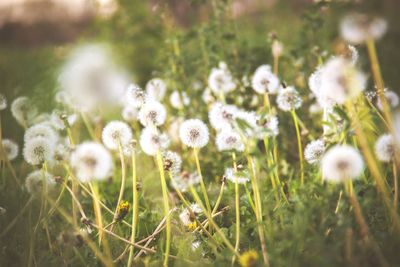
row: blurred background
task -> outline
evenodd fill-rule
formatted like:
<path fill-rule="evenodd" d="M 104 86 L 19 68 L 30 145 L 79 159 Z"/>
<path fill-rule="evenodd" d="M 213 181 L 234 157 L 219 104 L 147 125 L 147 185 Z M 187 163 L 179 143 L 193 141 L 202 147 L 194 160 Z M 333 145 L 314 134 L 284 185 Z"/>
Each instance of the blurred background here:
<path fill-rule="evenodd" d="M 171 36 L 179 38 L 183 45 L 198 32 L 210 30 L 207 36 L 211 40 L 220 38 L 241 40 L 246 53 L 257 55 L 255 62 L 267 63 L 269 51 L 267 43 L 270 33 L 275 32 L 293 57 L 301 47 L 305 53 L 311 53 L 314 45 L 328 51 L 334 49 L 333 45 L 338 37 L 338 22 L 343 15 L 354 10 L 383 16 L 389 21 L 389 32 L 377 46 L 386 84 L 393 90 L 399 92 L 400 77 L 397 68 L 400 64 L 399 42 L 400 38 L 400 24 L 398 18 L 400 7 L 400 0 L 343 0 L 339 1 L 293 0 L 226 0 L 222 1 L 190 0 L 0 0 L 0 90 L 10 102 L 18 96 L 25 95 L 42 100 L 37 102 L 43 111 L 50 110 L 54 94 L 57 88 L 57 72 L 71 49 L 80 44 L 99 42 L 110 46 L 119 64 L 127 70 L 132 80 L 142 86 L 159 71 L 165 70 L 168 58 Z M 217 44 L 214 48 L 216 56 L 214 61 L 226 60 L 223 47 Z M 21 129 L 7 126 L 7 115 L 4 132 L 8 137 L 18 133 Z M 188 60 L 195 60 L 197 55 L 188 44 L 186 52 Z M 332 2 L 334 8 L 325 9 L 320 2 Z M 213 19 L 220 16 L 219 12 L 229 14 L 227 18 Z M 221 5 L 230 7 L 229 13 L 222 10 Z M 225 23 L 229 25 L 223 27 L 217 23 Z M 232 35 L 232 27 L 237 36 Z M 260 57 L 264 52 L 265 58 Z"/>

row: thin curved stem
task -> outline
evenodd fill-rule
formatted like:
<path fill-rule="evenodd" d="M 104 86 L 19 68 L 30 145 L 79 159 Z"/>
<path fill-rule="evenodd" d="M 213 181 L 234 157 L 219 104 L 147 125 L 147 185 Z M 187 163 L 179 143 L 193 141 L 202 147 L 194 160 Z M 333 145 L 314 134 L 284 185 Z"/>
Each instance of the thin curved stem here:
<path fill-rule="evenodd" d="M 139 205 L 138 200 L 139 200 L 137 186 L 137 182 L 136 163 L 135 152 L 133 151 L 131 156 L 132 164 L 132 188 L 133 198 L 132 223 L 131 236 L 131 240 L 130 238 L 131 243 L 135 243 L 136 231 L 137 226 L 138 222 L 138 209 Z M 131 246 L 129 252 L 127 267 L 130 267 L 132 264 L 134 256 L 134 248 L 135 247 Z"/>
<path fill-rule="evenodd" d="M 206 206 L 208 213 L 211 213 L 211 207 L 210 205 L 208 196 L 206 188 L 204 182 L 202 174 L 199 160 L 198 155 L 198 149 L 194 149 L 194 155 L 196 163 L 196 166 L 198 174 L 200 177 L 200 183 L 203 196 L 204 197 Z"/>
<path fill-rule="evenodd" d="M 300 163 L 300 171 L 301 183 L 303 186 L 304 182 L 304 167 L 303 152 L 301 140 L 301 137 L 299 127 L 297 116 L 295 110 L 292 110 L 291 112 L 293 119 L 296 131 L 296 134 L 298 146 L 298 151 Z"/>

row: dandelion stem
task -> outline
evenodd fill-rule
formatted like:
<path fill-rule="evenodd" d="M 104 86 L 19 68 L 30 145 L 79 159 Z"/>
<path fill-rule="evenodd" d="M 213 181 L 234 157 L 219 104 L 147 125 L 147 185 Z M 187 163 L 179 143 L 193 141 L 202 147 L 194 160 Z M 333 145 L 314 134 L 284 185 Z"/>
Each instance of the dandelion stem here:
<path fill-rule="evenodd" d="M 219 207 L 220 203 L 222 199 L 224 189 L 225 185 L 225 179 L 222 179 L 222 181 L 219 193 L 217 199 L 217 200 L 212 211 L 212 214 L 215 214 L 217 211 Z"/>
<path fill-rule="evenodd" d="M 301 139 L 298 122 L 297 117 L 295 110 L 292 110 L 291 112 L 293 119 L 296 131 L 297 140 L 298 146 L 298 151 L 300 162 L 300 169 L 301 181 L 301 185 L 305 184 L 304 183 L 304 166 L 303 153 Z"/>
<path fill-rule="evenodd" d="M 235 182 L 235 202 L 236 222 L 236 232 L 235 251 L 237 252 L 239 251 L 240 237 L 240 208 L 239 189 L 239 184 L 237 180 Z M 232 152 L 232 158 L 235 175 L 237 175 L 237 171 L 236 156 L 235 152 Z M 235 260 L 235 254 L 232 258 L 232 265 L 234 264 Z"/>
<path fill-rule="evenodd" d="M 135 153 L 136 152 L 132 151 L 131 159 L 132 167 L 132 188 L 133 198 L 132 223 L 131 236 L 131 240 L 130 238 L 131 243 L 135 243 L 136 231 L 137 226 L 138 222 L 138 211 L 139 205 L 138 201 L 139 201 L 137 186 L 136 160 Z M 129 267 L 132 265 L 134 254 L 134 248 L 135 247 L 131 246 L 129 252 L 127 267 Z"/>
<path fill-rule="evenodd" d="M 118 215 L 118 210 L 122 200 L 124 192 L 125 187 L 126 175 L 126 170 L 124 154 L 123 155 L 122 146 L 120 142 L 119 141 L 118 147 L 121 164 L 121 183 L 120 190 L 117 203 L 114 214 L 113 221 L 113 222 L 117 221 Z M 115 224 L 112 224 L 110 230 L 112 232 Z"/>
<path fill-rule="evenodd" d="M 166 218 L 166 244 L 165 253 L 166 257 L 164 259 L 163 265 L 168 267 L 168 257 L 170 253 L 171 225 L 170 217 L 168 216 L 169 210 L 168 190 L 167 187 L 164 171 L 162 158 L 161 153 L 159 150 L 157 153 L 157 161 L 160 175 L 162 191 L 163 195 L 164 213 Z"/>
<path fill-rule="evenodd" d="M 397 168 L 395 160 L 392 164 L 393 172 L 393 185 L 394 189 L 393 204 L 394 210 L 397 211 L 398 207 L 398 185 Z"/>
<path fill-rule="evenodd" d="M 93 140 L 98 140 L 98 139 L 95 134 L 93 129 L 85 114 L 83 113 L 81 113 L 81 116 L 85 126 L 90 136 Z"/>
<path fill-rule="evenodd" d="M 204 182 L 202 174 L 199 160 L 198 155 L 198 149 L 195 148 L 193 151 L 194 151 L 194 155 L 196 163 L 196 166 L 198 174 L 200 177 L 200 183 L 203 196 L 205 200 L 205 202 L 207 209 L 208 213 L 211 213 L 211 207 L 210 205 L 208 196 L 206 188 Z"/>

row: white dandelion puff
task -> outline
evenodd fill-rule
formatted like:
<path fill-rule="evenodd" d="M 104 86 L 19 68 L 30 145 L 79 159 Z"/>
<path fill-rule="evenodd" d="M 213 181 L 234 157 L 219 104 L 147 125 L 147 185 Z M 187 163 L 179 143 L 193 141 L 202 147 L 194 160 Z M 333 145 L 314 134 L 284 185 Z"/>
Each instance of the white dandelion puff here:
<path fill-rule="evenodd" d="M 247 172 L 246 171 L 234 172 L 236 171 L 232 168 L 227 168 L 225 171 L 224 175 L 227 180 L 233 183 L 244 184 L 250 181 L 249 176 Z"/>
<path fill-rule="evenodd" d="M 133 136 L 131 128 L 125 122 L 117 121 L 110 121 L 104 128 L 102 132 L 102 140 L 104 144 L 107 148 L 111 150 L 115 150 L 118 149 L 119 145 L 124 146 L 130 142 L 132 140 Z"/>
<path fill-rule="evenodd" d="M 39 137 L 41 137 L 45 139 L 49 142 L 53 144 L 54 144 L 58 141 L 58 137 L 57 133 L 53 130 L 53 128 L 44 123 L 40 123 L 34 125 L 27 129 L 24 135 L 24 140 L 25 142 L 29 142 L 29 140 Z"/>
<path fill-rule="evenodd" d="M 78 145 L 71 155 L 70 158 L 70 163 L 73 170 L 76 176 L 80 181 L 85 183 L 94 180 L 104 180 L 110 176 L 112 172 L 113 168 L 113 163 L 112 158 L 109 152 L 102 144 L 95 142 L 85 142 Z"/>
<path fill-rule="evenodd" d="M 198 119 L 190 119 L 183 122 L 180 127 L 179 135 L 182 142 L 184 144 L 192 148 L 201 148 L 208 144 L 209 138 L 209 132 L 207 127 L 205 123 Z"/>
<path fill-rule="evenodd" d="M 336 145 L 328 150 L 323 157 L 321 161 L 321 166 L 323 174 L 323 178 L 328 181 L 337 183 L 355 179 L 361 175 L 364 169 L 364 163 L 361 155 L 358 150 L 348 145 Z"/>
<path fill-rule="evenodd" d="M 185 192 L 187 191 L 189 187 L 194 186 L 200 183 L 200 181 L 201 177 L 197 173 L 191 173 L 184 171 L 179 174 L 171 177 L 171 185 L 175 188 L 179 189 L 180 191 Z"/>
<path fill-rule="evenodd" d="M 158 151 L 163 151 L 169 147 L 170 141 L 167 135 L 163 133 L 158 132 L 157 130 L 152 127 L 147 127 L 142 130 L 142 132 L 140 138 L 140 145 L 143 151 L 147 154 L 151 156 L 152 156 L 156 155 Z"/>
<path fill-rule="evenodd" d="M 53 175 L 47 172 L 43 172 L 42 170 L 38 170 L 31 172 L 27 177 L 25 181 L 25 187 L 28 193 L 32 195 L 36 196 L 42 193 L 45 187 L 48 192 L 49 191 L 50 191 L 55 187 L 56 183 L 54 179 Z M 45 186 L 44 186 L 43 182 L 46 182 Z"/>
<path fill-rule="evenodd" d="M 17 143 L 9 139 L 3 139 L 2 142 L 2 147 L 6 157 L 11 161 L 15 159 L 18 155 L 19 148 Z"/>
<path fill-rule="evenodd" d="M 277 76 L 271 71 L 271 67 L 268 65 L 260 65 L 256 70 L 252 78 L 251 85 L 252 83 L 252 88 L 259 94 L 263 94 L 267 93 L 274 94 L 278 92 L 280 82 Z"/>
<path fill-rule="evenodd" d="M 398 107 L 400 100 L 398 95 L 394 92 L 390 90 L 385 90 L 384 95 L 389 105 L 389 107 L 394 109 L 394 108 Z M 377 106 L 382 112 L 383 110 L 383 106 L 380 98 L 378 98 L 377 102 Z"/>
<path fill-rule="evenodd" d="M 319 87 L 314 89 L 319 91 L 316 93 L 317 99 L 325 98 L 336 104 L 343 104 L 347 101 L 353 99 L 359 95 L 366 87 L 367 77 L 361 72 L 356 69 L 352 62 L 340 57 L 336 57 L 331 59 L 322 67 L 319 79 Z M 323 102 L 320 101 L 321 106 L 325 106 Z"/>
<path fill-rule="evenodd" d="M 218 97 L 222 92 L 222 94 L 230 92 L 236 89 L 236 83 L 233 78 L 225 63 L 221 61 L 218 68 L 214 68 L 212 69 L 208 78 L 208 86 Z"/>
<path fill-rule="evenodd" d="M 304 156 L 306 161 L 311 164 L 315 164 L 319 162 L 321 159 L 325 151 L 325 144 L 323 140 L 315 140 L 307 144 L 307 145 L 304 151 Z"/>
<path fill-rule="evenodd" d="M 340 27 L 341 37 L 350 43 L 355 44 L 360 44 L 365 42 L 369 39 L 374 39 L 376 40 L 381 39 L 387 30 L 387 23 L 384 19 L 376 17 L 377 18 L 371 18 L 364 14 L 351 14 L 344 17 L 341 22 Z"/>
<path fill-rule="evenodd" d="M 55 110 L 51 113 L 50 118 L 51 125 L 56 129 L 59 130 L 63 130 L 66 128 L 65 127 L 66 122 L 68 126 L 73 126 L 76 121 L 77 121 L 78 117 L 78 115 L 76 114 L 72 114 L 68 115 L 59 110 Z"/>
<path fill-rule="evenodd" d="M 232 128 L 233 124 L 234 123 L 239 111 L 237 107 L 233 105 L 226 105 L 219 102 L 213 104 L 209 112 L 209 120 L 212 127 L 218 131 L 224 129 L 228 128 Z"/>
<path fill-rule="evenodd" d="M 135 108 L 140 108 L 148 99 L 149 98 L 144 90 L 141 89 L 138 85 L 134 84 L 130 84 L 126 90 L 124 96 L 123 101 L 125 105 L 134 107 Z"/>
<path fill-rule="evenodd" d="M 239 134 L 232 130 L 223 130 L 217 134 L 216 141 L 217 149 L 220 151 L 228 151 L 235 150 L 240 152 L 244 150 L 244 145 Z"/>
<path fill-rule="evenodd" d="M 2 94 L 0 94 L 0 111 L 6 109 L 7 107 L 7 101 L 6 97 Z"/>
<path fill-rule="evenodd" d="M 146 127 L 154 125 L 155 126 L 159 126 L 163 124 L 165 122 L 166 118 L 166 110 L 164 106 L 159 102 L 155 101 L 147 101 L 142 107 L 139 112 L 138 117 L 141 124 Z"/>
<path fill-rule="evenodd" d="M 44 137 L 36 137 L 32 139 L 28 139 L 25 143 L 23 151 L 23 155 L 26 162 L 32 165 L 37 165 L 41 164 L 45 162 L 50 162 L 53 160 L 54 152 L 54 147 L 55 143 L 54 143 L 50 140 L 49 140 Z"/>
<path fill-rule="evenodd" d="M 170 101 L 171 106 L 177 109 L 181 109 L 185 106 L 188 106 L 190 103 L 190 99 L 186 93 L 187 92 L 180 92 L 176 90 L 172 92 L 169 99 Z"/>
<path fill-rule="evenodd" d="M 23 96 L 16 98 L 11 104 L 11 112 L 13 116 L 19 124 L 23 126 L 27 126 L 32 119 L 36 117 L 37 113 L 37 109 L 36 108 L 31 102 L 28 97 Z"/>
<path fill-rule="evenodd" d="M 139 110 L 136 108 L 132 106 L 125 106 L 122 111 L 121 115 L 124 120 L 128 122 L 132 122 L 138 120 L 138 118 Z"/>
<path fill-rule="evenodd" d="M 278 95 L 276 101 L 279 108 L 284 111 L 289 111 L 294 110 L 300 108 L 302 104 L 302 100 L 298 92 L 294 87 L 290 86 L 288 86 L 288 87 L 280 89 L 278 93 Z"/>
<path fill-rule="evenodd" d="M 146 85 L 146 92 L 149 97 L 154 100 L 159 101 L 163 100 L 164 97 L 166 93 L 167 88 L 166 84 L 162 79 L 158 78 L 152 78 Z"/>
<path fill-rule="evenodd" d="M 393 160 L 395 156 L 396 151 L 396 147 L 392 135 L 388 134 L 385 134 L 380 136 L 377 140 L 375 144 L 375 152 L 378 159 L 383 162 L 389 162 Z"/>
<path fill-rule="evenodd" d="M 175 176 L 181 173 L 182 164 L 182 160 L 180 156 L 176 153 L 172 151 L 167 151 L 162 154 L 164 169 L 164 170 L 168 172 L 173 176 Z"/>

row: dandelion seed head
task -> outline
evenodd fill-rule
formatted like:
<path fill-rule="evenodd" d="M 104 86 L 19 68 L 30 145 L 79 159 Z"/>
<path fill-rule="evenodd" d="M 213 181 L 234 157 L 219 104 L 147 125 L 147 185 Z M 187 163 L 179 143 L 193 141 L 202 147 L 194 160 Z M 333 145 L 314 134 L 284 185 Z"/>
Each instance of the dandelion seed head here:
<path fill-rule="evenodd" d="M 109 149 L 114 150 L 118 149 L 119 145 L 124 146 L 130 142 L 132 140 L 133 136 L 131 128 L 125 122 L 119 121 L 110 121 L 104 128 L 102 132 L 102 140 L 105 146 Z"/>
<path fill-rule="evenodd" d="M 131 106 L 135 108 L 139 108 L 144 105 L 144 104 L 149 98 L 146 92 L 139 87 L 138 85 L 134 84 L 130 84 L 125 91 L 124 97 L 123 101 L 126 106 Z"/>
<path fill-rule="evenodd" d="M 214 68 L 212 69 L 208 78 L 208 86 L 215 94 L 219 96 L 221 94 L 230 92 L 236 89 L 236 84 L 233 77 L 232 76 L 225 63 L 221 61 L 218 68 Z"/>
<path fill-rule="evenodd" d="M 203 147 L 208 143 L 209 139 L 209 132 L 207 127 L 204 122 L 198 119 L 190 119 L 183 122 L 180 127 L 179 134 L 182 143 L 192 148 L 201 148 Z"/>
<path fill-rule="evenodd" d="M 170 101 L 171 106 L 177 109 L 180 109 L 184 107 L 184 106 L 188 106 L 190 103 L 190 99 L 186 92 L 182 92 L 180 93 L 176 90 L 172 92 L 169 99 Z"/>
<path fill-rule="evenodd" d="M 151 156 L 152 156 L 156 155 L 159 150 L 163 151 L 169 147 L 170 141 L 167 135 L 163 133 L 161 133 L 151 127 L 147 127 L 142 130 L 142 131 L 140 139 L 140 145 L 143 151 L 147 154 Z"/>
<path fill-rule="evenodd" d="M 288 87 L 280 89 L 278 93 L 277 100 L 277 104 L 280 109 L 284 111 L 289 111 L 294 110 L 300 108 L 302 104 L 302 100 L 298 92 L 294 87 L 290 86 L 288 86 Z"/>
<path fill-rule="evenodd" d="M 181 172 L 182 164 L 182 160 L 179 154 L 176 153 L 172 151 L 167 151 L 162 154 L 164 169 L 164 170 L 168 172 L 173 176 L 179 175 Z"/>
<path fill-rule="evenodd" d="M 226 105 L 219 102 L 213 104 L 209 112 L 209 120 L 212 127 L 218 131 L 224 129 L 228 128 L 232 128 L 232 124 L 233 124 L 236 118 L 238 113 L 238 109 L 236 106 L 232 105 Z"/>
<path fill-rule="evenodd" d="M 271 67 L 268 65 L 260 65 L 256 70 L 252 78 L 251 85 L 252 83 L 252 88 L 259 94 L 263 94 L 267 93 L 274 94 L 278 92 L 279 87 L 280 83 L 278 77 L 271 71 Z"/>
<path fill-rule="evenodd" d="M 233 183 L 244 184 L 250 181 L 249 176 L 249 175 L 246 171 L 234 172 L 236 171 L 232 168 L 226 168 L 224 175 L 225 178 L 229 181 Z"/>
<path fill-rule="evenodd" d="M 95 180 L 104 180 L 110 176 L 112 172 L 113 167 L 113 163 L 112 158 L 110 154 L 107 150 L 102 144 L 95 142 L 88 141 L 78 145 L 75 150 L 71 154 L 70 159 L 70 163 L 73 170 L 76 176 L 80 181 L 86 183 Z"/>
<path fill-rule="evenodd" d="M 376 40 L 381 39 L 387 30 L 387 23 L 384 19 L 376 17 L 377 18 L 371 18 L 364 14 L 349 14 L 342 19 L 340 26 L 341 37 L 351 44 L 359 44 L 363 43 L 372 38 Z"/>
<path fill-rule="evenodd" d="M 394 92 L 390 90 L 385 90 L 384 95 L 390 108 L 397 108 L 399 104 L 400 100 L 398 95 Z M 380 98 L 378 98 L 377 101 L 377 106 L 382 112 L 383 110 L 383 106 Z"/>
<path fill-rule="evenodd" d="M 28 193 L 35 196 L 41 194 L 44 189 L 43 181 L 44 183 L 44 180 L 47 184 L 46 185 L 47 191 L 51 191 L 55 186 L 56 184 L 53 175 L 47 172 L 43 172 L 42 170 L 38 170 L 31 172 L 27 177 L 25 181 L 25 187 Z"/>
<path fill-rule="evenodd" d="M 29 124 L 29 123 L 37 114 L 38 113 L 36 108 L 31 102 L 28 97 L 22 96 L 17 98 L 11 103 L 11 112 L 13 116 L 20 125 L 25 126 Z"/>
<path fill-rule="evenodd" d="M 323 178 L 328 181 L 336 183 L 343 182 L 347 180 L 353 180 L 360 176 L 364 169 L 364 163 L 361 155 L 358 150 L 348 145 L 335 145 L 326 152 L 322 158 L 321 162 L 321 166 L 323 174 Z"/>
<path fill-rule="evenodd" d="M 10 161 L 14 160 L 18 155 L 19 148 L 17 143 L 9 139 L 2 139 L 2 146 L 6 156 Z"/>
<path fill-rule="evenodd" d="M 184 171 L 179 174 L 171 177 L 171 185 L 175 188 L 179 189 L 180 191 L 185 192 L 187 191 L 189 187 L 194 186 L 200 183 L 200 181 L 201 177 L 196 173 L 191 173 Z"/>
<path fill-rule="evenodd" d="M 159 102 L 155 101 L 147 101 L 142 107 L 139 112 L 138 117 L 141 124 L 146 127 L 149 126 L 158 126 L 163 125 L 166 119 L 166 110 L 164 106 Z"/>
<path fill-rule="evenodd" d="M 65 115 L 65 119 L 68 125 L 71 126 L 76 122 L 78 118 L 77 114 L 73 114 L 67 115 L 68 114 L 63 114 L 63 112 L 58 110 L 54 110 L 51 114 L 49 119 L 52 126 L 54 128 L 58 130 L 64 130 L 65 128 L 65 123 L 63 118 L 61 117 Z"/>
<path fill-rule="evenodd" d="M 48 139 L 39 136 L 31 139 L 27 139 L 24 146 L 23 153 L 24 158 L 26 162 L 32 165 L 37 165 L 41 164 L 45 162 L 50 162 L 53 160 L 55 145 L 55 143 Z"/>
<path fill-rule="evenodd" d="M 41 137 L 45 139 L 49 142 L 53 144 L 57 142 L 59 137 L 58 137 L 57 133 L 53 130 L 53 128 L 44 123 L 40 123 L 32 126 L 26 130 L 24 136 L 24 140 L 25 142 L 29 142 L 29 140 L 39 137 Z"/>
<path fill-rule="evenodd" d="M 159 101 L 163 100 L 164 97 L 166 93 L 167 88 L 166 84 L 162 79 L 158 78 L 152 78 L 146 85 L 146 92 L 149 97 L 154 100 Z"/>
<path fill-rule="evenodd" d="M 304 151 L 304 156 L 306 161 L 310 164 L 314 164 L 319 163 L 325 151 L 325 144 L 323 140 L 315 140 L 307 144 L 307 145 Z"/>
<path fill-rule="evenodd" d="M 395 156 L 396 151 L 396 147 L 392 135 L 388 134 L 385 134 L 380 136 L 377 140 L 375 144 L 375 152 L 378 159 L 383 162 L 389 162 L 393 160 Z"/>
<path fill-rule="evenodd" d="M 122 111 L 121 115 L 124 120 L 128 122 L 133 122 L 137 120 L 138 120 L 138 118 L 139 110 L 137 108 L 130 106 L 125 106 Z"/>
<path fill-rule="evenodd" d="M 220 151 L 228 151 L 235 150 L 240 152 L 244 150 L 244 145 L 239 134 L 232 130 L 222 130 L 217 134 L 216 141 L 217 149 Z"/>

